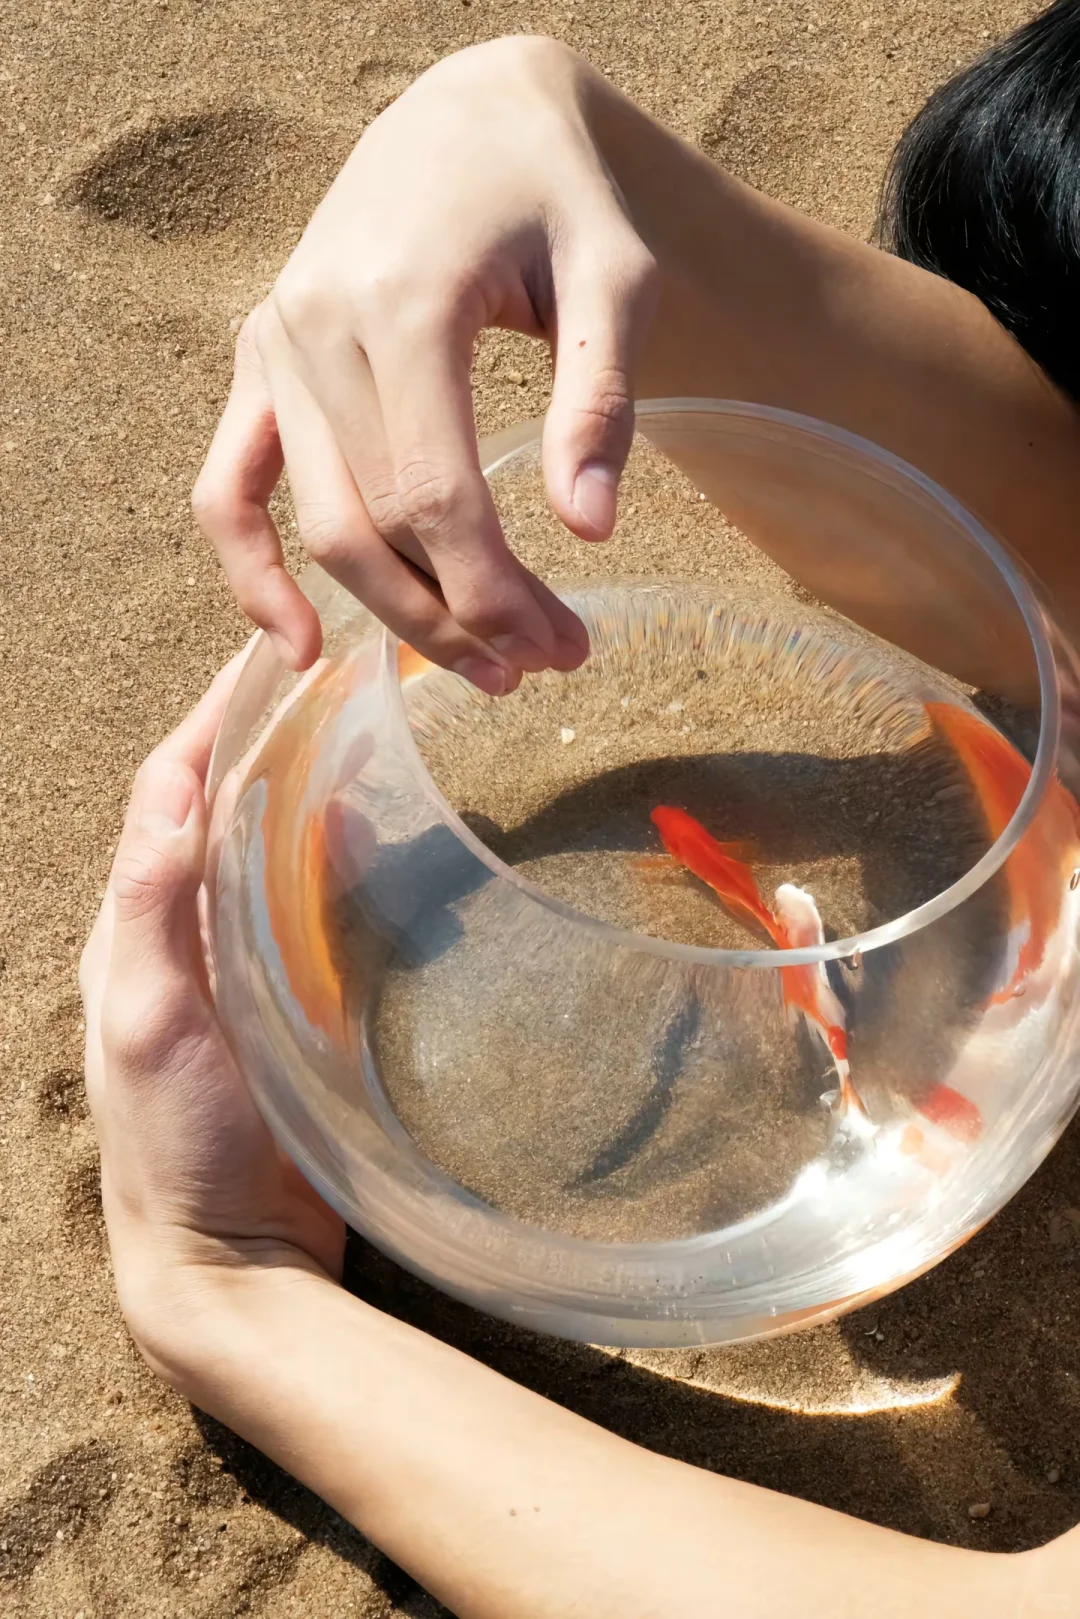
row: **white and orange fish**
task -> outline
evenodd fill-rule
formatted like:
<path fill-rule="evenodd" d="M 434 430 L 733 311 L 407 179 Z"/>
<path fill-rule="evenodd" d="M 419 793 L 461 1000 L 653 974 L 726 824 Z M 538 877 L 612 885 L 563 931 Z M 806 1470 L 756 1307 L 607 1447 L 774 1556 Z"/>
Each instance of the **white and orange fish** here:
<path fill-rule="evenodd" d="M 773 910 L 764 901 L 750 867 L 734 851 L 744 846 L 719 843 L 702 825 L 682 809 L 659 805 L 650 815 L 670 856 L 713 889 L 727 910 L 739 921 L 762 929 L 780 950 L 821 946 L 824 942 L 823 924 L 811 895 L 789 883 L 777 890 Z M 851 1080 L 844 1009 L 830 984 L 824 962 L 780 968 L 784 1003 L 792 1013 L 801 1014 L 826 1046 L 838 1073 L 841 1107 L 861 1116 L 866 1113 Z"/>
<path fill-rule="evenodd" d="M 763 930 L 779 949 L 817 948 L 825 942 L 822 920 L 812 895 L 792 884 L 782 884 L 776 892 L 772 909 L 765 903 L 750 867 L 735 853 L 745 846 L 719 843 L 705 828 L 685 811 L 662 805 L 651 813 L 668 855 L 709 885 L 735 919 Z M 841 1107 L 850 1116 L 866 1119 L 866 1111 L 851 1077 L 845 1011 L 829 980 L 824 962 L 780 968 L 784 1002 L 791 1012 L 801 1014 L 829 1051 L 838 1076 Z M 955 1142 L 970 1143 L 982 1133 L 981 1114 L 971 1100 L 949 1085 L 937 1083 L 914 1105 L 931 1129 L 931 1139 L 939 1134 Z M 909 1128 L 902 1150 L 933 1167 L 945 1164 L 946 1154 L 916 1126 Z"/>
<path fill-rule="evenodd" d="M 1077 802 L 1056 777 L 1050 784 L 1024 836 L 1007 859 L 1001 873 L 1007 902 L 1008 952 L 1002 987 L 988 997 L 949 1074 L 950 1083 L 936 1085 L 920 1107 L 924 1123 L 906 1128 L 899 1149 L 932 1169 L 943 1170 L 956 1143 L 973 1143 L 982 1134 L 983 1120 L 975 1099 L 993 1094 L 996 1108 L 1004 1104 L 1011 1085 L 1024 1085 L 1029 1065 L 1014 1041 L 1031 1018 L 1053 1018 L 1056 995 L 1074 951 L 1080 904 L 1075 875 L 1080 857 Z M 1030 781 L 1031 767 L 1009 740 L 978 715 L 955 704 L 931 702 L 925 706 L 932 726 L 964 766 L 991 841 L 997 841 L 1015 815 Z"/>

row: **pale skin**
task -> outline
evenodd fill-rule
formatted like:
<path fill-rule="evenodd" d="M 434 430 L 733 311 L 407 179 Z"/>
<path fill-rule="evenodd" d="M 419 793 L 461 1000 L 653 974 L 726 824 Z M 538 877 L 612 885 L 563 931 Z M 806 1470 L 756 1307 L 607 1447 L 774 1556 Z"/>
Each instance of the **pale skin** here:
<path fill-rule="evenodd" d="M 120 1303 L 137 1346 L 153 1369 L 184 1396 L 246 1437 L 311 1487 L 464 1619 L 666 1619 L 707 1612 L 753 1619 L 905 1619 L 974 1613 L 993 1619 L 1059 1612 L 1080 1578 L 1078 1532 L 1041 1550 L 1010 1558 L 929 1544 L 652 1454 L 519 1387 L 446 1345 L 361 1303 L 339 1286 L 345 1230 L 277 1150 L 228 1054 L 202 970 L 198 898 L 204 867 L 206 816 L 202 785 L 214 736 L 235 672 L 232 668 L 140 769 L 101 911 L 82 959 L 81 984 L 87 1018 L 87 1087 L 101 1146 L 103 1203 Z"/>
<path fill-rule="evenodd" d="M 634 395 L 718 395 L 771 400 L 851 427 L 920 465 L 976 508 L 1039 568 L 1065 618 L 1080 617 L 1080 577 L 1070 551 L 1078 433 L 1073 413 L 986 314 L 962 294 L 747 191 L 656 127 L 567 51 L 546 42 L 506 41 L 465 53 L 433 70 L 366 134 L 238 348 L 237 383 L 196 493 L 196 507 L 243 605 L 300 668 L 318 656 L 319 625 L 284 571 L 265 505 L 285 459 L 308 549 L 421 650 L 497 691 L 514 685 L 523 668 L 572 666 L 585 652 L 573 620 L 505 552 L 479 476 L 466 388 L 475 331 L 499 322 L 560 338 L 544 462 L 553 507 L 582 540 L 609 533 Z M 141 769 L 101 912 L 83 958 L 88 1089 L 102 1148 L 103 1199 L 121 1306 L 144 1357 L 169 1383 L 293 1471 L 464 1619 L 648 1619 L 705 1612 L 760 1619 L 1080 1613 L 1080 1530 L 1030 1554 L 998 1556 L 933 1546 L 637 1449 L 349 1296 L 339 1285 L 344 1230 L 276 1150 L 231 1060 L 213 1011 L 201 963 L 197 903 L 206 846 L 202 782 L 231 673 Z"/>
<path fill-rule="evenodd" d="M 852 430 L 896 453 L 945 486 L 1011 544 L 1045 584 L 1063 623 L 1080 627 L 1080 577 L 1073 546 L 1080 425 L 1077 414 L 973 297 L 751 191 L 659 127 L 574 54 L 548 40 L 501 40 L 451 57 L 423 77 L 363 135 L 269 296 L 240 333 L 233 392 L 195 490 L 195 514 L 219 553 L 240 603 L 297 668 L 318 656 L 318 618 L 285 572 L 266 504 L 285 459 L 302 537 L 310 553 L 417 649 L 495 692 L 511 687 L 525 668 L 574 666 L 586 653 L 578 623 L 508 553 L 478 465 L 468 372 L 475 336 L 487 324 L 546 337 L 556 356 L 543 456 L 551 504 L 575 536 L 595 542 L 612 532 L 616 478 L 630 443 L 634 397 L 719 397 L 777 404 Z M 873 621 L 877 603 L 852 601 L 792 533 L 753 535 L 836 605 Z M 1001 676 L 1000 653 L 986 664 L 975 625 L 954 671 L 975 681 Z M 894 608 L 909 586 L 894 573 L 880 580 L 880 602 Z M 945 646 L 916 645 L 922 655 L 957 658 L 955 626 Z M 913 623 L 927 603 L 912 596 Z M 738 516 L 754 534 L 753 509 Z"/>

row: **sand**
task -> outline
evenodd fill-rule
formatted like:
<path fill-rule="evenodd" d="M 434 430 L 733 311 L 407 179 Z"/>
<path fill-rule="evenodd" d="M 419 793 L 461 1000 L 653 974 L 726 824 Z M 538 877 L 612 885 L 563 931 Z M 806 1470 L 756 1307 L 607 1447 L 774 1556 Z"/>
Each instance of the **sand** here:
<path fill-rule="evenodd" d="M 760 5 L 757 0 L 661 8 L 636 0 L 602 3 L 272 5 L 240 0 L 210 9 L 182 0 L 107 6 L 3 3 L 0 273 L 5 381 L 0 407 L 3 651 L 0 838 L 0 1149 L 0 1391 L 6 1444 L 0 1464 L 0 1608 L 18 1618 L 330 1614 L 431 1616 L 438 1609 L 383 1557 L 281 1473 L 157 1385 L 130 1348 L 114 1303 L 100 1224 L 94 1146 L 82 1103 L 76 971 L 136 762 L 190 704 L 246 631 L 187 512 L 187 493 L 225 391 L 234 327 L 271 281 L 328 180 L 366 122 L 425 65 L 450 48 L 510 30 L 548 30 L 578 45 L 632 94 L 747 178 L 857 234 L 866 234 L 889 143 L 932 84 L 1031 9 L 1017 0 Z M 349 1285 L 623 1434 L 674 1455 L 948 1542 L 1005 1549 L 1037 1544 L 1080 1518 L 1080 1138 L 1074 1130 L 1004 1216 L 933 1275 L 862 1317 L 772 1345 L 668 1357 L 571 1348 L 514 1333 L 439 1300 L 355 1243 Z M 523 342 L 503 337 L 485 345 L 477 370 L 479 420 L 486 431 L 541 410 L 547 361 Z"/>

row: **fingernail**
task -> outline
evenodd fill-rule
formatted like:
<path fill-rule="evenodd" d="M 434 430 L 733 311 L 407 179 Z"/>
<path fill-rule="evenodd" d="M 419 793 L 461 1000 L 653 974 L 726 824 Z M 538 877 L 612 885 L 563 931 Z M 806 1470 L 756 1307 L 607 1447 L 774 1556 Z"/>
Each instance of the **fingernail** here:
<path fill-rule="evenodd" d="M 500 665 L 490 660 L 477 656 L 463 658 L 453 665 L 453 671 L 488 695 L 495 697 L 503 695 L 507 691 L 509 684 L 507 671 Z"/>
<path fill-rule="evenodd" d="M 582 466 L 575 480 L 572 496 L 573 504 L 578 513 L 590 527 L 606 537 L 615 528 L 618 476 L 614 467 L 599 461 L 589 461 Z"/>
<path fill-rule="evenodd" d="M 536 672 L 548 668 L 551 659 L 538 645 L 526 637 L 514 632 L 490 637 L 490 645 L 499 655 L 518 668 L 532 672 Z"/>
<path fill-rule="evenodd" d="M 192 809 L 195 793 L 195 784 L 192 775 L 187 771 L 173 767 L 162 767 L 148 785 L 138 815 L 138 823 L 142 831 L 156 836 L 177 834 L 185 825 Z"/>

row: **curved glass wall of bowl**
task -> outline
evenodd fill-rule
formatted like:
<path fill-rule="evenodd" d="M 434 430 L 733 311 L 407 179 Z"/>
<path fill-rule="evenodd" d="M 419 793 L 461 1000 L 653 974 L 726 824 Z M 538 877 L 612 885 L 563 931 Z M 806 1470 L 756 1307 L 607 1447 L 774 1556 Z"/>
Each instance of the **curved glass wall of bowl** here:
<path fill-rule="evenodd" d="M 316 569 L 306 579 L 327 626 L 327 662 L 300 680 L 286 674 L 264 638 L 254 643 L 214 754 L 212 934 L 218 1008 L 242 1068 L 277 1138 L 347 1221 L 411 1270 L 486 1311 L 569 1337 L 616 1345 L 680 1345 L 741 1339 L 823 1319 L 884 1293 L 940 1260 L 996 1212 L 1042 1160 L 1077 1105 L 1077 818 L 1072 747 L 1062 742 L 1061 691 L 1075 682 L 1076 664 L 1011 559 L 944 493 L 882 451 L 820 424 L 751 406 L 685 401 L 642 406 L 613 542 L 583 547 L 548 512 L 535 423 L 485 448 L 490 481 L 510 545 L 574 605 L 590 630 L 592 655 L 579 672 L 526 677 L 517 693 L 494 702 L 400 646 Z"/>

